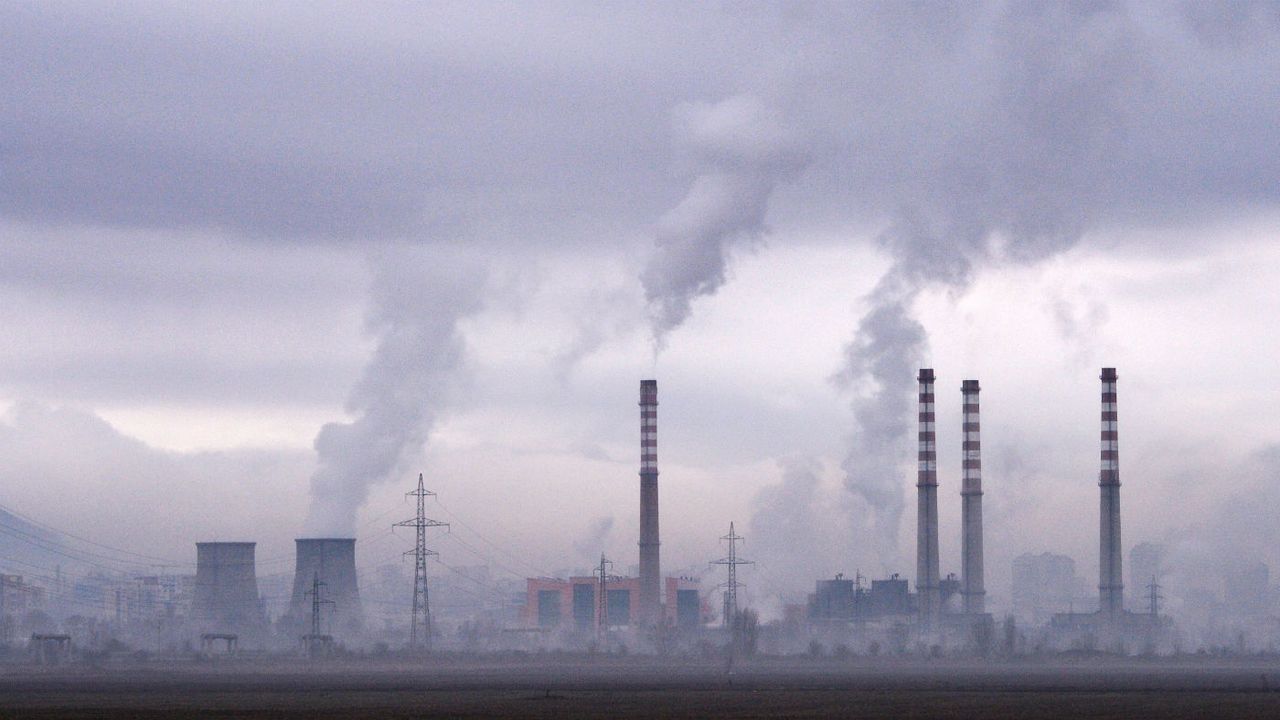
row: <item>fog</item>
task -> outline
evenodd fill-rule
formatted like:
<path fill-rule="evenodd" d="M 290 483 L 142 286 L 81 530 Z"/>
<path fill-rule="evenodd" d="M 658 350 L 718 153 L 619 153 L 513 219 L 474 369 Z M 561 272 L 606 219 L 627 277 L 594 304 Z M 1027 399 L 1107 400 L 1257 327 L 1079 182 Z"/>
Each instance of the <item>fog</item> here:
<path fill-rule="evenodd" d="M 297 536 L 354 536 L 371 626 L 400 621 L 411 591 L 410 534 L 390 528 L 413 513 L 403 496 L 425 472 L 432 516 L 452 525 L 430 535 L 446 626 L 455 630 L 525 591 L 529 576 L 586 576 L 603 553 L 621 576 L 635 573 L 638 514 L 637 380 L 657 377 L 663 572 L 695 580 L 715 616 L 728 522 L 746 536 L 743 599 L 768 627 L 804 608 L 819 579 L 914 577 L 915 371 L 937 370 L 942 575 L 959 571 L 960 380 L 982 381 L 987 607 L 1031 627 L 1097 602 L 1098 368 L 1118 367 L 1124 566 L 1129 609 L 1147 611 L 1146 581 L 1129 577 L 1131 551 L 1144 543 L 1159 550 L 1161 609 L 1177 625 L 1162 651 L 1275 646 L 1279 528 L 1266 512 L 1279 470 L 1280 392 L 1265 362 L 1280 350 L 1274 283 L 1280 215 L 1280 7 L 1273 3 L 746 3 L 734 5 L 388 4 L 379 7 L 48 3 L 1 8 L 0 219 L 0 506 L 20 525 L 0 539 L 0 570 L 47 586 L 67 576 L 193 574 L 197 541 L 255 541 L 267 615 L 281 603 Z M 1047 553 L 1074 561 L 1075 584 L 1029 610 L 1014 581 L 1017 559 Z"/>

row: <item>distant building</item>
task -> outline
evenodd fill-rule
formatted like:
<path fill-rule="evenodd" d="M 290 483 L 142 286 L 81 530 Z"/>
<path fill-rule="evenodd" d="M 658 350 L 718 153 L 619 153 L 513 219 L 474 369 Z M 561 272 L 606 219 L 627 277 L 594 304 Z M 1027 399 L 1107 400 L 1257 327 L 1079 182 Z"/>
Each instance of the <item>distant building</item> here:
<path fill-rule="evenodd" d="M 527 627 L 552 628 L 571 628 L 584 631 L 595 628 L 599 620 L 600 605 L 598 601 L 599 581 L 597 577 L 583 576 L 567 578 L 528 578 L 523 620 Z M 664 583 L 664 611 L 666 620 L 678 627 L 687 628 L 698 627 L 709 620 L 709 612 L 700 595 L 698 582 L 692 579 L 667 577 Z M 609 627 L 627 627 L 637 620 L 639 579 L 635 577 L 610 579 L 606 586 L 605 611 Z"/>
<path fill-rule="evenodd" d="M 1148 542 L 1135 545 L 1129 552 L 1129 586 L 1126 590 L 1127 604 L 1132 612 L 1148 612 L 1150 608 L 1150 596 L 1149 587 L 1153 582 L 1163 584 L 1165 549 L 1163 545 Z"/>
<path fill-rule="evenodd" d="M 1033 624 L 1047 623 L 1054 614 L 1096 610 L 1096 598 L 1091 599 L 1087 594 L 1082 581 L 1076 574 L 1075 561 L 1069 557 L 1046 552 L 1039 554 L 1022 554 L 1012 561 L 1012 613 L 1017 619 Z"/>
<path fill-rule="evenodd" d="M 915 595 L 909 592 L 908 581 L 895 574 L 885 579 L 873 580 L 869 589 L 862 587 L 860 581 L 849 580 L 839 573 L 834 579 L 816 581 L 815 592 L 808 597 L 807 615 L 810 622 L 836 622 L 865 621 L 891 617 L 909 615 L 915 611 Z M 952 578 L 957 588 L 959 583 Z"/>
<path fill-rule="evenodd" d="M 831 621 L 848 621 L 855 618 L 856 592 L 854 581 L 845 579 L 842 574 L 837 574 L 834 579 L 817 581 L 814 594 L 809 596 L 807 616 L 809 620 L 818 622 Z"/>
<path fill-rule="evenodd" d="M 27 583 L 22 575 L 4 574 L 0 576 L 0 617 L 6 616 L 19 617 L 29 611 L 43 608 L 45 603 L 45 589 Z"/>

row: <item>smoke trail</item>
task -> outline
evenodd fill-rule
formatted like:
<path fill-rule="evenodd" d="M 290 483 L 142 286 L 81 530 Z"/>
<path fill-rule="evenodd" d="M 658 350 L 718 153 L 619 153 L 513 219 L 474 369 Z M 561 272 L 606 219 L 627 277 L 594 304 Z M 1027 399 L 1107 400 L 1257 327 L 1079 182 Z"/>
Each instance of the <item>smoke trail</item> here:
<path fill-rule="evenodd" d="M 574 541 L 573 545 L 579 559 L 593 560 L 603 551 L 605 542 L 608 538 L 613 528 L 615 521 L 614 516 L 605 516 L 593 520 L 583 535 L 579 540 Z"/>
<path fill-rule="evenodd" d="M 806 161 L 776 113 L 758 98 L 748 95 L 739 95 L 715 104 L 694 104 L 681 107 L 677 114 L 678 135 L 696 176 L 685 198 L 659 220 L 654 251 L 641 275 L 649 310 L 656 352 L 664 346 L 667 334 L 688 319 L 693 299 L 714 293 L 725 283 L 728 254 L 734 244 L 760 239 L 765 232 L 764 218 L 770 196 L 779 182 L 801 170 Z"/>
<path fill-rule="evenodd" d="M 777 460 L 781 476 L 779 482 L 761 488 L 752 500 L 752 512 L 746 532 L 752 543 L 751 555 L 759 564 L 761 571 L 759 580 L 761 595 L 772 596 L 781 593 L 800 599 L 811 589 L 814 578 L 832 576 L 837 572 L 856 569 L 850 566 L 846 543 L 849 530 L 847 513 L 843 512 L 835 496 L 842 493 L 838 488 L 826 486 L 821 479 L 822 467 L 814 458 L 787 457 Z"/>
<path fill-rule="evenodd" d="M 347 401 L 346 410 L 357 418 L 349 423 L 327 423 L 313 442 L 319 461 L 311 481 L 311 505 L 305 528 L 311 536 L 352 537 L 356 513 L 367 497 L 371 485 L 387 479 L 405 455 L 422 448 L 441 411 L 455 390 L 464 359 L 464 345 L 458 322 L 480 310 L 483 274 L 468 263 L 435 249 L 400 249 L 377 259 L 371 304 L 366 321 L 367 329 L 379 337 L 375 354 Z"/>

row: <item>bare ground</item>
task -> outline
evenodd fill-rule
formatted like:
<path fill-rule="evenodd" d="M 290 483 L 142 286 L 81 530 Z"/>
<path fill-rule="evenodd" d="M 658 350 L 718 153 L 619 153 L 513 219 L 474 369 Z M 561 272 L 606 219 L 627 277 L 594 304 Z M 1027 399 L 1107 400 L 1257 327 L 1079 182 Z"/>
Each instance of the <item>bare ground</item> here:
<path fill-rule="evenodd" d="M 502 662 L 275 663 L 236 661 L 200 665 L 155 663 L 142 667 L 6 668 L 0 671 L 0 718 L 148 718 L 177 717 L 250 718 L 417 718 L 421 717 L 622 718 L 972 718 L 1280 718 L 1280 662 L 1141 662 L 1104 660 L 1007 664 L 812 661 L 797 659 L 755 662 L 727 674 L 720 664 L 685 661 L 660 665 L 651 659 L 601 659 L 531 658 Z"/>

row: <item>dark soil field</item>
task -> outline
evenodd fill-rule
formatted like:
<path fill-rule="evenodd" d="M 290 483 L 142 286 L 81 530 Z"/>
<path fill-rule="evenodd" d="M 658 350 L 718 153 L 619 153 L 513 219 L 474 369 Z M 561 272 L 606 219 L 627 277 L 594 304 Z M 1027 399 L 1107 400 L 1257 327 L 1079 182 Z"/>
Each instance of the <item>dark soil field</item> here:
<path fill-rule="evenodd" d="M 643 718 L 984 718 L 1280 718 L 1280 664 L 1097 660 L 1030 664 L 887 663 L 786 660 L 753 663 L 727 674 L 723 667 L 688 662 L 660 665 L 649 659 L 586 661 L 529 659 L 520 662 L 353 665 L 292 663 L 267 665 L 244 661 L 187 667 L 13 668 L 0 671 L 0 716 L 7 718 L 151 718 L 174 717 L 233 718 L 491 718 Z"/>

